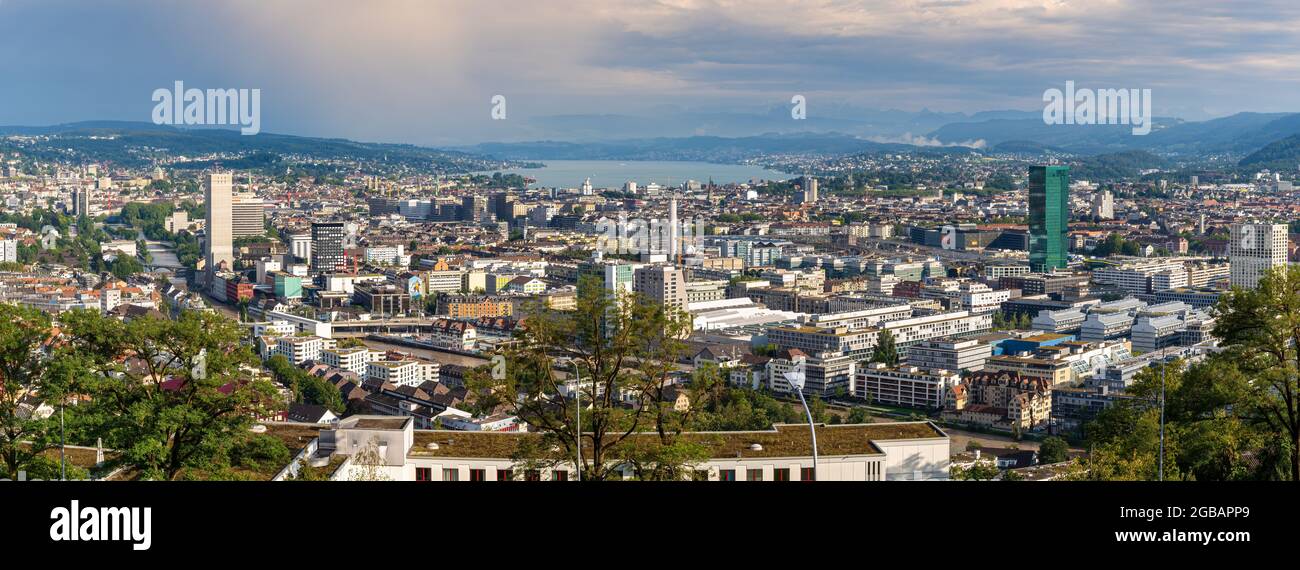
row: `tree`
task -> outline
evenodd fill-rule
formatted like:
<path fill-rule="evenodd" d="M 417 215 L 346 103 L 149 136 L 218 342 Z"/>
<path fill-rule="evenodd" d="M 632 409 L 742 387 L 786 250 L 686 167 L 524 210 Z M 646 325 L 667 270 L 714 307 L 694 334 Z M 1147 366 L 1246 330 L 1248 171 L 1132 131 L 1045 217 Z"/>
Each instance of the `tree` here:
<path fill-rule="evenodd" d="M 49 403 L 58 403 L 61 390 L 48 365 L 45 344 L 51 338 L 51 323 L 47 314 L 35 309 L 8 304 L 0 304 L 0 458 L 9 478 L 16 478 L 19 471 L 26 470 L 53 442 L 47 437 L 56 425 L 37 417 L 21 405 L 26 398 L 34 398 Z"/>
<path fill-rule="evenodd" d="M 277 382 L 291 391 L 295 402 L 305 403 L 323 406 L 335 413 L 343 413 L 347 407 L 338 388 L 322 378 L 312 375 L 290 363 L 283 355 L 275 355 L 266 361 L 265 365 Z"/>
<path fill-rule="evenodd" d="M 898 364 L 899 358 L 893 335 L 889 330 L 882 330 L 879 335 L 874 351 L 872 359 L 873 362 L 883 363 L 890 367 L 894 367 Z"/>
<path fill-rule="evenodd" d="M 356 481 L 390 481 L 391 479 L 384 467 L 384 458 L 379 452 L 380 440 L 376 437 L 372 437 L 365 446 L 355 453 L 352 462 L 353 466 L 349 473 L 349 480 Z"/>
<path fill-rule="evenodd" d="M 681 460 L 682 454 L 672 451 L 689 419 L 690 412 L 678 412 L 664 401 L 679 359 L 686 349 L 682 340 L 689 331 L 689 317 L 639 295 L 610 293 L 593 277 L 583 277 L 578 286 L 577 311 L 558 311 L 542 306 L 531 307 L 516 344 L 505 351 L 505 373 L 496 377 L 484 370 L 474 370 L 466 382 L 478 394 L 480 407 L 504 406 L 543 435 L 539 444 L 518 451 L 517 459 L 549 466 L 575 464 L 581 444 L 582 478 L 600 481 L 611 477 L 616 462 L 645 462 L 644 441 L 633 438 L 638 431 L 654 431 L 661 449 L 655 451 L 656 463 Z M 673 474 L 662 465 L 646 473 Z M 579 401 L 581 406 L 581 440 L 578 435 Z M 557 360 L 569 363 L 557 371 Z M 571 379 L 576 371 L 582 382 Z"/>
<path fill-rule="evenodd" d="M 952 467 L 951 472 L 952 479 L 962 481 L 985 481 L 994 479 L 1000 473 L 994 462 L 987 460 L 974 461 L 969 467 Z"/>
<path fill-rule="evenodd" d="M 1120 401 L 1100 412 L 1088 426 L 1090 455 L 1089 477 L 1098 480 L 1155 480 L 1159 479 L 1160 435 L 1160 416 L 1158 398 L 1162 371 L 1166 385 L 1166 393 L 1172 393 L 1180 385 L 1182 374 L 1182 363 L 1164 364 L 1163 369 L 1155 367 L 1145 369 L 1138 373 L 1129 392 L 1131 398 Z M 1179 435 L 1177 430 L 1170 428 L 1165 431 L 1165 453 L 1167 460 L 1177 456 L 1179 449 Z M 1175 461 L 1170 460 L 1165 462 L 1164 477 L 1171 480 L 1184 478 Z"/>
<path fill-rule="evenodd" d="M 1285 437 L 1285 452 L 1289 457 L 1289 479 L 1300 483 L 1300 361 L 1300 267 L 1289 266 L 1269 271 L 1253 290 L 1235 288 L 1220 300 L 1214 335 L 1223 340 L 1232 363 L 1249 379 L 1245 384 L 1247 402 L 1257 413 L 1257 419 L 1265 423 L 1276 433 Z"/>
<path fill-rule="evenodd" d="M 59 316 L 68 334 L 68 345 L 80 358 L 81 376 L 93 398 L 82 413 L 94 434 L 103 437 L 105 444 L 123 451 L 123 461 L 150 479 L 174 479 L 187 470 L 203 470 L 226 464 L 230 448 L 244 439 L 255 417 L 269 415 L 278 405 L 274 388 L 267 382 L 247 377 L 240 369 L 256 362 L 248 347 L 240 345 L 241 329 L 232 321 L 214 313 L 186 311 L 176 320 L 145 316 L 124 323 L 92 311 L 73 310 Z"/>
<path fill-rule="evenodd" d="M 139 262 L 135 256 L 130 256 L 119 253 L 115 259 L 107 264 L 107 269 L 120 279 L 126 279 L 135 274 L 143 271 L 143 265 Z"/>
<path fill-rule="evenodd" d="M 1068 443 L 1063 438 L 1056 436 L 1049 436 L 1042 441 L 1038 453 L 1038 459 L 1039 463 L 1048 464 L 1064 462 L 1067 458 L 1068 452 Z"/>

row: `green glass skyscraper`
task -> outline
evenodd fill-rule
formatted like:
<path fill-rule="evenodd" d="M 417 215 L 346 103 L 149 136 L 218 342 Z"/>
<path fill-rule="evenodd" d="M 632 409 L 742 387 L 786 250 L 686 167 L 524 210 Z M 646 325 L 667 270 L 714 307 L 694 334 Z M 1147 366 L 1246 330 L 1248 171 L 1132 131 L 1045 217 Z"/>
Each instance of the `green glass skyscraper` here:
<path fill-rule="evenodd" d="M 1069 179 L 1067 166 L 1031 166 L 1029 180 L 1029 258 L 1032 272 L 1050 272 L 1055 269 L 1067 267 L 1067 236 L 1069 215 L 1068 190 Z"/>

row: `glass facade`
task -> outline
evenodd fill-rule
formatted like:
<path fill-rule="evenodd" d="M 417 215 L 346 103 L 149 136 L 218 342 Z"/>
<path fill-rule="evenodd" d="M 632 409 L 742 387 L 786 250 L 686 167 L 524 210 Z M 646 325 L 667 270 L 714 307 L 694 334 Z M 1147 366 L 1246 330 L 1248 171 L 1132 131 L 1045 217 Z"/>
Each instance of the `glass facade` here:
<path fill-rule="evenodd" d="M 1030 221 L 1029 257 L 1031 269 L 1036 272 L 1047 272 L 1067 266 L 1067 237 L 1069 213 L 1068 193 L 1069 177 L 1067 166 L 1034 166 L 1030 168 L 1029 187 L 1029 207 Z"/>

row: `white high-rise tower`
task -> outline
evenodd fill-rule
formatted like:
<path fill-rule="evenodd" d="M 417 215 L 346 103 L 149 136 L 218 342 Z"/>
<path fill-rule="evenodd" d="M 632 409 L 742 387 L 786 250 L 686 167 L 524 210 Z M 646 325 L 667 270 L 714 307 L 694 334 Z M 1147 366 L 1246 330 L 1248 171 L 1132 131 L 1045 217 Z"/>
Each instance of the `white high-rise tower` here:
<path fill-rule="evenodd" d="M 669 242 L 669 249 L 668 253 L 670 261 L 677 262 L 680 257 L 680 229 L 678 223 L 677 200 L 674 196 L 670 202 L 669 223 L 670 227 Z"/>
<path fill-rule="evenodd" d="M 1094 196 L 1092 207 L 1092 213 L 1094 217 L 1103 220 L 1109 220 L 1114 218 L 1114 198 L 1112 193 L 1108 190 L 1099 190 Z"/>
<path fill-rule="evenodd" d="M 1230 285 L 1251 289 L 1255 288 L 1266 272 L 1274 268 L 1286 266 L 1288 257 L 1288 226 L 1284 224 L 1259 224 L 1240 223 L 1231 225 L 1231 237 L 1229 245 L 1230 271 Z"/>
<path fill-rule="evenodd" d="M 209 173 L 205 181 L 206 223 L 205 229 L 207 244 L 206 264 L 209 271 L 217 271 L 224 264 L 225 268 L 230 269 L 234 266 L 233 261 L 232 194 L 233 182 L 231 173 Z"/>

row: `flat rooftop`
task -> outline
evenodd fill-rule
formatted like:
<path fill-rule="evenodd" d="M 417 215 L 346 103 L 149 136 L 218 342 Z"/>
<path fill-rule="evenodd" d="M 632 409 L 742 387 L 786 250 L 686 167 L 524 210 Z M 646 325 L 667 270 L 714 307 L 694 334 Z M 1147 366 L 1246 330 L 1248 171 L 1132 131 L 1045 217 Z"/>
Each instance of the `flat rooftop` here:
<path fill-rule="evenodd" d="M 405 425 L 411 419 L 408 417 L 382 417 L 366 416 L 364 417 L 348 418 L 341 422 L 340 427 L 345 429 L 350 428 L 356 429 L 377 430 L 398 430 L 403 429 Z M 347 421 L 352 418 L 351 422 Z"/>
<path fill-rule="evenodd" d="M 710 456 L 715 459 L 781 457 L 802 457 L 811 455 L 811 439 L 807 425 L 781 424 L 770 430 L 725 432 L 688 432 L 680 435 L 683 440 L 701 444 L 710 450 Z M 883 423 L 840 425 L 817 425 L 818 453 L 823 456 L 876 455 L 884 453 L 874 443 L 894 440 L 937 439 L 946 440 L 948 436 L 929 422 L 893 422 Z M 435 430 L 415 430 L 414 445 L 408 454 L 412 457 L 508 458 L 515 454 L 522 442 L 541 438 L 540 433 L 500 432 L 474 432 Z M 656 433 L 637 433 L 630 437 L 652 443 L 659 441 Z M 430 443 L 438 445 L 436 449 L 428 448 Z M 757 443 L 762 449 L 751 449 Z"/>

